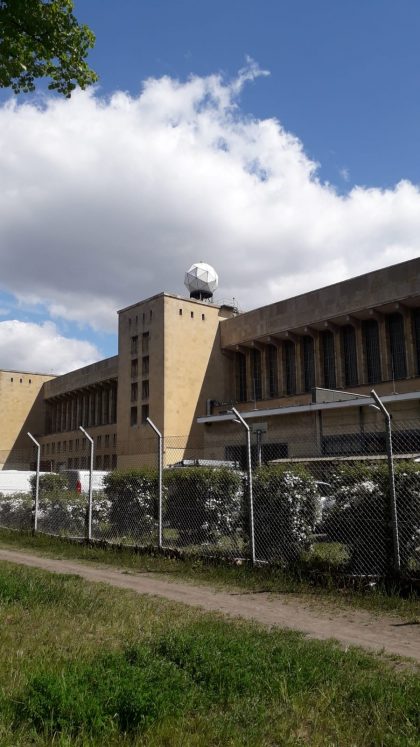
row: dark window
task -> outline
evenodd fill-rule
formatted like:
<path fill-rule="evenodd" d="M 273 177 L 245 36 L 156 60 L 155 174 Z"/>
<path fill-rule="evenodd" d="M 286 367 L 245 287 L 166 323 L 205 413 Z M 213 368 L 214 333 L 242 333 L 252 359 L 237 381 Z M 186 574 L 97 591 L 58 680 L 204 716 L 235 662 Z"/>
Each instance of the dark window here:
<path fill-rule="evenodd" d="M 399 379 L 406 378 L 407 374 L 404 329 L 404 323 L 402 315 L 398 312 L 388 316 L 388 328 L 390 348 L 391 358 L 391 369 L 392 379 Z"/>
<path fill-rule="evenodd" d="M 251 367 L 252 385 L 253 389 L 252 394 L 254 400 L 260 400 L 262 397 L 262 388 L 261 365 L 261 354 L 260 350 L 253 348 L 251 351 Z"/>
<path fill-rule="evenodd" d="M 420 374 L 420 309 L 415 309 L 413 313 L 413 327 L 415 343 L 416 356 L 417 370 L 417 374 Z"/>
<path fill-rule="evenodd" d="M 201 317 L 204 322 L 205 318 L 205 316 L 204 312 L 201 316 Z"/>
<path fill-rule="evenodd" d="M 106 434 L 105 437 L 105 448 L 109 448 L 110 441 L 110 437 L 109 434 Z"/>
<path fill-rule="evenodd" d="M 237 401 L 241 402 L 246 401 L 247 397 L 246 376 L 246 358 L 244 354 L 237 352 L 235 357 L 236 371 L 236 397 Z"/>
<path fill-rule="evenodd" d="M 137 355 L 138 351 L 138 337 L 137 335 L 131 337 L 131 355 Z"/>
<path fill-rule="evenodd" d="M 277 349 L 274 345 L 269 345 L 267 349 L 267 357 L 268 379 L 268 391 L 270 397 L 274 397 L 278 395 L 278 376 L 277 353 Z"/>
<path fill-rule="evenodd" d="M 95 468 L 98 470 L 102 469 L 102 457 L 101 455 L 97 455 L 95 459 L 95 464 L 96 464 Z"/>
<path fill-rule="evenodd" d="M 146 423 L 149 416 L 149 406 L 147 403 L 146 405 L 142 405 L 142 423 Z"/>
<path fill-rule="evenodd" d="M 149 397 L 149 380 L 146 380 L 142 382 L 142 399 L 148 399 Z"/>
<path fill-rule="evenodd" d="M 111 469 L 116 469 L 117 467 L 117 455 L 115 454 L 113 454 L 111 458 Z"/>
<path fill-rule="evenodd" d="M 138 374 L 138 359 L 136 358 L 131 361 L 131 378 L 137 378 Z"/>
<path fill-rule="evenodd" d="M 287 395 L 292 395 L 296 393 L 296 372 L 295 349 L 295 344 L 290 341 L 286 341 L 284 344 L 284 354 L 285 376 L 285 389 Z"/>
<path fill-rule="evenodd" d="M 377 320 L 367 320 L 363 322 L 363 332 L 365 352 L 368 383 L 380 382 L 381 378 L 380 350 L 379 341 L 379 332 Z"/>
<path fill-rule="evenodd" d="M 103 464 L 104 470 L 106 470 L 110 468 L 110 456 L 111 455 L 108 454 L 104 455 Z"/>
<path fill-rule="evenodd" d="M 194 313 L 192 310 L 190 313 L 191 318 L 194 318 Z"/>
<path fill-rule="evenodd" d="M 130 424 L 131 426 L 135 426 L 137 423 L 137 406 L 132 406 L 130 412 Z"/>
<path fill-rule="evenodd" d="M 131 384 L 131 402 L 137 402 L 138 396 L 138 386 L 137 382 L 135 382 Z"/>
<path fill-rule="evenodd" d="M 323 363 L 323 377 L 324 387 L 331 389 L 336 389 L 336 384 L 335 353 L 334 336 L 332 332 L 328 330 L 321 332 Z"/>
<path fill-rule="evenodd" d="M 142 353 L 143 355 L 148 354 L 149 350 L 149 332 L 145 332 L 142 336 Z"/>
<path fill-rule="evenodd" d="M 356 348 L 356 335 L 354 327 L 350 325 L 346 325 L 342 329 L 343 357 L 344 361 L 344 370 L 345 386 L 352 386 L 358 384 L 357 359 Z"/>
<path fill-rule="evenodd" d="M 149 374 L 149 356 L 144 356 L 142 360 L 142 375 L 144 376 Z"/>
<path fill-rule="evenodd" d="M 103 436 L 99 435 L 97 437 L 97 448 L 100 449 L 102 444 L 102 437 Z"/>
<path fill-rule="evenodd" d="M 182 316 L 182 308 L 179 308 L 179 315 Z"/>
<path fill-rule="evenodd" d="M 314 341 L 312 337 L 307 335 L 302 338 L 303 352 L 304 383 L 304 392 L 310 392 L 315 385 L 314 353 Z"/>

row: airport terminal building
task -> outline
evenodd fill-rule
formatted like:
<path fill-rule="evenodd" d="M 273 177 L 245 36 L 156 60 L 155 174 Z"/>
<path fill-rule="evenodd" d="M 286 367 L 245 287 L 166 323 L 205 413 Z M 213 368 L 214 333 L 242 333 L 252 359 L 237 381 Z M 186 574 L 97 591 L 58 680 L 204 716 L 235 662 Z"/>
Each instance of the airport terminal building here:
<path fill-rule="evenodd" d="M 415 453 L 420 450 L 420 259 L 414 259 L 243 313 L 232 306 L 213 303 L 210 293 L 193 290 L 190 298 L 162 292 L 119 311 L 118 355 L 61 376 L 0 370 L 0 468 L 28 467 L 34 456 L 26 435 L 28 430 L 40 441 L 43 469 L 88 467 L 89 448 L 79 426 L 83 426 L 95 441 L 95 468 L 108 469 L 154 463 L 157 442 L 146 419 L 150 417 L 164 436 L 166 465 L 193 455 L 213 459 L 234 458 L 238 428 L 229 410 L 234 405 L 251 425 L 263 432 L 266 458 L 292 458 L 308 452 L 309 434 L 313 456 L 355 453 L 362 443 L 370 451 L 382 448 L 372 435 L 377 429 L 378 413 L 347 393 L 367 396 L 373 387 L 382 398 L 395 420 L 406 427 L 406 446 Z"/>

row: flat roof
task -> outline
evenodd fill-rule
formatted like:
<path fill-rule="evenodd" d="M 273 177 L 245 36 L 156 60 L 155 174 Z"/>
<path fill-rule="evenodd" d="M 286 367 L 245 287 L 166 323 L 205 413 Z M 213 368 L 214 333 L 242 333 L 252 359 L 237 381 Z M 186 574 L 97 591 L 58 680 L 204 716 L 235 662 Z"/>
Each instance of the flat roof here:
<path fill-rule="evenodd" d="M 57 374 L 48 373 L 44 373 L 32 371 L 24 371 L 13 369 L 0 369 L 0 373 L 12 373 L 24 375 L 40 376 L 44 376 L 57 377 Z"/>
<path fill-rule="evenodd" d="M 219 304 L 208 301 L 203 301 L 196 299 L 183 296 L 167 292 L 161 292 L 145 299 L 140 300 L 132 304 L 117 311 L 118 314 L 125 312 L 140 305 L 148 303 L 160 297 L 166 297 L 174 299 L 181 301 L 195 304 L 202 305 L 208 308 L 224 308 L 222 307 L 230 308 L 226 303 Z"/>
<path fill-rule="evenodd" d="M 239 410 L 241 417 L 245 420 L 250 420 L 259 418 L 286 415 L 294 415 L 319 411 L 331 410 L 355 407 L 376 406 L 375 400 L 371 397 L 367 395 L 360 395 L 360 397 L 354 399 L 322 403 L 312 403 L 305 405 L 296 405 L 273 408 L 265 408 L 246 411 Z M 414 391 L 401 394 L 382 395 L 380 398 L 384 404 L 403 401 L 420 400 L 420 391 Z M 202 424 L 206 424 L 230 421 L 235 420 L 235 414 L 227 412 L 222 414 L 210 416 L 205 416 L 197 418 L 197 423 Z"/>

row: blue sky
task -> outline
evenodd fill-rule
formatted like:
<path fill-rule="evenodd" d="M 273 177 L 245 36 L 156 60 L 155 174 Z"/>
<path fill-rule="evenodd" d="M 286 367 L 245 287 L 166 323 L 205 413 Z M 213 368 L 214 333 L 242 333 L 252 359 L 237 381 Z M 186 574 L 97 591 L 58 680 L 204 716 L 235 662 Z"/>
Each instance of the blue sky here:
<path fill-rule="evenodd" d="M 193 261 L 204 259 L 215 265 L 220 277 L 220 298 L 236 297 L 245 309 L 417 255 L 420 248 L 420 44 L 420 5 L 414 0 L 319 0 L 213 1 L 174 0 L 75 0 L 75 14 L 96 33 L 96 45 L 88 59 L 101 78 L 95 92 L 74 95 L 70 102 L 49 95 L 42 85 L 34 96 L 18 97 L 3 91 L 0 97 L 0 226 L 3 271 L 0 278 L 0 367 L 61 371 L 116 353 L 115 310 L 161 290 L 184 294 L 183 273 Z"/>

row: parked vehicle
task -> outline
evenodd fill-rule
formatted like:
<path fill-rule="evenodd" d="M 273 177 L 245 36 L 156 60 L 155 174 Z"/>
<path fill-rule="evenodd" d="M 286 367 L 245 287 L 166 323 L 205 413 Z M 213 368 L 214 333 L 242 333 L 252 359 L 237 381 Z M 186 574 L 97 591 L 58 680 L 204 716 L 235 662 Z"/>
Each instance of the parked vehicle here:
<path fill-rule="evenodd" d="M 0 470 L 0 492 L 3 496 L 12 495 L 16 493 L 31 493 L 32 489 L 31 482 L 30 483 L 31 477 L 35 475 L 35 471 L 23 470 Z M 43 475 L 47 473 L 39 473 Z"/>
<path fill-rule="evenodd" d="M 67 477 L 69 490 L 79 493 L 89 493 L 89 477 L 90 473 L 89 470 L 68 469 L 60 470 L 60 474 L 63 474 Z M 102 491 L 104 488 L 104 479 L 108 472 L 106 471 L 93 470 L 92 475 L 92 491 Z"/>

